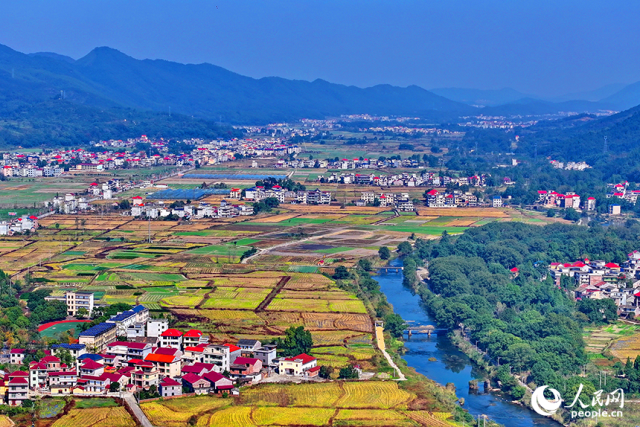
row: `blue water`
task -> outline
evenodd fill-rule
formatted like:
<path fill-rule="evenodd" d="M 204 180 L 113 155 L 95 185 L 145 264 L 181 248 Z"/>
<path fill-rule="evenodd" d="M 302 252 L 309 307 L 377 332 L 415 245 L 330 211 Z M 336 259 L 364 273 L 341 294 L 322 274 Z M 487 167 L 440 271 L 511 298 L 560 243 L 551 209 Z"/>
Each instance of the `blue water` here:
<path fill-rule="evenodd" d="M 476 417 L 483 414 L 498 423 L 508 427 L 561 426 L 554 421 L 541 416 L 526 408 L 512 403 L 495 394 L 484 393 L 482 383 L 479 392 L 469 392 L 468 382 L 473 379 L 483 380 L 482 374 L 474 367 L 468 357 L 457 349 L 445 335 L 432 335 L 431 339 L 427 335 L 415 334 L 404 343 L 407 351 L 403 356 L 404 360 L 418 372 L 443 385 L 453 383 L 456 387 L 456 395 L 465 399 L 463 407 Z M 406 321 L 420 325 L 435 325 L 422 306 L 420 298 L 402 285 L 402 273 L 381 273 L 375 277 L 395 311 Z M 396 259 L 391 265 L 400 266 L 400 262 Z M 427 360 L 434 356 L 438 361 L 432 362 Z"/>

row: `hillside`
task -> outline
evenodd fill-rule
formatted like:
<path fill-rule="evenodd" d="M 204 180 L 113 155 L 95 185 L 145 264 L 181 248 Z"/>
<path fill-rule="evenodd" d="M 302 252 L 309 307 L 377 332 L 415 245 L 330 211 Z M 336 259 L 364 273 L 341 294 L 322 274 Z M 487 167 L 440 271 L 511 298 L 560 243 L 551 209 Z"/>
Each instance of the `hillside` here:
<path fill-rule="evenodd" d="M 221 115 L 225 121 L 235 123 L 262 123 L 308 117 L 319 118 L 344 114 L 364 113 L 390 115 L 440 116 L 444 113 L 467 113 L 473 111 L 472 107 L 441 97 L 416 86 L 403 88 L 386 85 L 363 88 L 334 84 L 321 80 L 310 82 L 271 77 L 256 79 L 240 75 L 211 64 L 182 64 L 161 60 L 137 60 L 111 48 L 97 48 L 76 62 L 66 57 L 49 53 L 26 55 L 0 45 L 0 71 L 13 80 L 13 84 L 26 99 L 47 99 L 63 90 L 68 101 L 91 106 L 108 107 L 115 106 L 165 112 L 172 111 L 203 118 L 218 120 Z M 3 85 L 0 88 L 0 99 L 11 100 L 22 99 Z"/>

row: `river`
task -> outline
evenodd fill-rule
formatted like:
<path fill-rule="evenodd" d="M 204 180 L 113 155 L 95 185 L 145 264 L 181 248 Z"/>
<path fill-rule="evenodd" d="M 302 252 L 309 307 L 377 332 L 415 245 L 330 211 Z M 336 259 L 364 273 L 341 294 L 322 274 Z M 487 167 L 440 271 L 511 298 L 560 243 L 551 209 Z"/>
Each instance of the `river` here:
<path fill-rule="evenodd" d="M 481 414 L 487 415 L 492 420 L 507 427 L 559 426 L 561 425 L 522 406 L 514 404 L 495 394 L 483 392 L 484 386 L 479 383 L 479 392 L 470 392 L 468 385 L 470 380 L 475 379 L 482 380 L 482 374 L 472 364 L 468 357 L 454 346 L 446 335 L 431 336 L 415 334 L 404 343 L 407 351 L 403 356 L 404 360 L 418 372 L 443 385 L 450 383 L 455 384 L 457 396 L 465 399 L 463 407 L 476 417 Z M 381 271 L 378 276 L 374 276 L 388 300 L 394 306 L 394 311 L 406 321 L 412 321 L 419 325 L 433 325 L 434 323 L 421 305 L 420 297 L 402 285 L 402 273 L 385 273 Z M 393 260 L 391 266 L 401 266 L 400 260 Z M 436 358 L 435 363 L 427 360 L 432 357 Z"/>

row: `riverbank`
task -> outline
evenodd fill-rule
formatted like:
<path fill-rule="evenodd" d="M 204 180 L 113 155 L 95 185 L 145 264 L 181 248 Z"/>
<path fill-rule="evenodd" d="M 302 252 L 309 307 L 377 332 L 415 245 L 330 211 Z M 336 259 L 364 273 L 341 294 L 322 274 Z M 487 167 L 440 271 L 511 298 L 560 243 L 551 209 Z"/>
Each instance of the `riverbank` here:
<path fill-rule="evenodd" d="M 482 383 L 485 378 L 485 373 L 445 335 L 434 335 L 430 337 L 416 334 L 404 341 L 401 350 L 392 355 L 398 366 L 405 372 L 412 372 L 437 383 L 451 391 L 455 390 L 455 394 L 466 410 L 476 419 L 480 416 L 487 415 L 492 422 L 511 427 L 557 427 L 558 424 L 549 419 L 538 415 L 523 406 L 514 404 L 500 396 L 489 392 L 481 386 L 479 390 L 469 390 L 469 381 L 477 380 Z M 381 272 L 375 277 L 395 312 L 412 325 L 435 325 L 425 310 L 419 297 L 408 288 L 402 285 L 402 274 Z M 391 265 L 397 265 L 401 262 L 395 259 Z M 388 349 L 394 344 L 388 345 Z"/>

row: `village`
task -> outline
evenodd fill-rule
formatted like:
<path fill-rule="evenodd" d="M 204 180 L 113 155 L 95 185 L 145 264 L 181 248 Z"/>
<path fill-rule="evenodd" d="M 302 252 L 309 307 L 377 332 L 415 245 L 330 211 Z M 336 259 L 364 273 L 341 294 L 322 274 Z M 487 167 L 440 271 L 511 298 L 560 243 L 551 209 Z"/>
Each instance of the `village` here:
<path fill-rule="evenodd" d="M 269 381 L 286 382 L 303 380 L 319 380 L 319 368 L 316 358 L 303 353 L 292 357 L 276 357 L 276 346 L 265 344 L 253 339 L 241 339 L 234 344 L 210 344 L 208 337 L 199 330 L 193 329 L 184 332 L 170 327 L 167 319 L 150 317 L 148 308 L 138 305 L 80 333 L 76 344 L 55 344 L 45 351 L 46 356 L 25 365 L 25 357 L 34 352 L 23 348 L 12 348 L 9 352 L 9 364 L 19 369 L 12 372 L 4 372 L 0 385 L 0 392 L 11 406 L 20 406 L 25 400 L 47 395 L 56 396 L 72 395 L 76 396 L 101 395 L 123 391 L 137 393 L 144 390 L 163 398 L 197 394 L 239 394 L 238 386 L 257 383 L 274 376 Z M 89 292 L 67 292 L 62 299 L 66 301 L 70 315 L 93 314 L 94 308 L 93 294 Z"/>
<path fill-rule="evenodd" d="M 640 251 L 636 250 L 629 254 L 626 261 L 621 265 L 611 262 L 585 259 L 570 263 L 553 262 L 549 266 L 549 274 L 558 288 L 569 287 L 575 300 L 579 301 L 589 299 L 612 299 L 618 309 L 618 314 L 621 318 L 636 319 L 640 314 L 640 281 L 638 277 L 640 262 Z M 566 283 L 562 280 L 567 279 L 572 282 Z M 518 274 L 517 269 L 511 273 Z"/>

